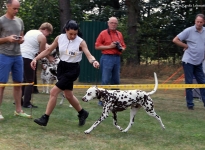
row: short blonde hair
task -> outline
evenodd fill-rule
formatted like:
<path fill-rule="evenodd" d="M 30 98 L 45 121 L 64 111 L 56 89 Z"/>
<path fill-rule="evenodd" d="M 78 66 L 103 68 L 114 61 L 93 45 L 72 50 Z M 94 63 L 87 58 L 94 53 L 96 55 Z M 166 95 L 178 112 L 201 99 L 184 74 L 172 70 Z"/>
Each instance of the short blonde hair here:
<path fill-rule="evenodd" d="M 42 24 L 41 25 L 39 28 L 40 30 L 44 30 L 47 29 L 51 34 L 53 31 L 53 27 L 50 23 L 46 22 Z"/>

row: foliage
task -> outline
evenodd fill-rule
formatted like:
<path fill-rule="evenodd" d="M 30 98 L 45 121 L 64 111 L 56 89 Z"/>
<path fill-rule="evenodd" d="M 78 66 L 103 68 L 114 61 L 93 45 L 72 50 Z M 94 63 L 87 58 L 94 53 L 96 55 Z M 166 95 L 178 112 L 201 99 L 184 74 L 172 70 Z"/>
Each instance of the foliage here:
<path fill-rule="evenodd" d="M 202 8 L 195 6 L 202 5 L 200 0 L 194 1 L 191 0 L 187 1 L 183 1 L 177 0 L 173 1 L 165 0 L 159 1 L 150 1 L 141 5 L 141 16 L 139 22 L 140 26 L 138 29 L 138 45 L 140 53 L 142 58 L 147 57 L 143 53 L 145 47 L 156 47 L 149 51 L 149 58 L 152 60 L 153 53 L 155 53 L 154 59 L 166 59 L 170 57 L 174 57 L 172 63 L 175 63 L 175 58 L 179 59 L 181 58 L 177 56 L 182 56 L 182 50 L 173 44 L 172 43 L 172 39 L 179 33 L 187 27 L 194 25 L 194 18 L 196 14 L 201 12 Z M 147 39 L 151 39 L 156 42 L 148 42 Z"/>
<path fill-rule="evenodd" d="M 2 16 L 5 12 L 5 0 L 1 0 L 0 3 L 0 16 Z"/>
<path fill-rule="evenodd" d="M 73 7 L 72 11 L 75 17 L 79 19 L 88 20 L 107 21 L 109 17 L 114 16 L 121 18 L 125 13 L 124 1 L 114 0 L 110 1 L 110 0 L 89 0 L 84 1 L 80 0 L 73 0 L 72 3 L 72 7 Z"/>
<path fill-rule="evenodd" d="M 25 27 L 25 32 L 32 29 L 38 29 L 42 23 L 47 22 L 51 23 L 53 25 L 54 29 L 53 35 L 48 38 L 48 43 L 51 43 L 56 36 L 57 35 L 60 33 L 59 12 L 59 8 L 58 4 L 56 0 L 26 0 L 21 3 L 21 8 L 19 11 L 18 15 L 23 19 Z"/>
<path fill-rule="evenodd" d="M 152 0 L 148 1 L 142 0 L 86 0 L 70 0 L 71 6 L 72 19 L 74 19 L 78 22 L 92 20 L 103 21 L 107 21 L 110 16 L 114 16 L 118 17 L 120 23 L 118 29 L 123 33 L 127 47 L 126 51 L 123 55 L 123 60 L 132 62 L 137 61 L 142 63 L 157 60 L 171 59 L 173 64 L 178 61 L 175 60 L 180 58 L 183 53 L 181 49 L 172 43 L 172 39 L 185 28 L 193 25 L 195 16 L 198 13 L 204 13 L 204 8 L 201 0 L 189 0 L 185 1 L 177 0 Z M 18 15 L 24 20 L 25 28 L 25 32 L 31 29 L 37 29 L 44 22 L 50 22 L 54 27 L 54 33 L 49 38 L 49 44 L 60 32 L 60 14 L 59 1 L 53 0 L 20 0 L 21 4 L 21 8 Z M 5 8 L 3 4 L 6 0 L 2 0 L 0 3 L 0 15 L 4 15 Z M 132 4 L 132 11 L 129 4 Z"/>

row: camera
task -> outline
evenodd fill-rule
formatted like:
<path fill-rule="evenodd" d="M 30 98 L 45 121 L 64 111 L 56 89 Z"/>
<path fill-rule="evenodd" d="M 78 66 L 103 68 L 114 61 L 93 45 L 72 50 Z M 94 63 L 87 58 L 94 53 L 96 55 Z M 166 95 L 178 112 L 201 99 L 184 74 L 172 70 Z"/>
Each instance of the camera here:
<path fill-rule="evenodd" d="M 122 47 L 118 41 L 115 42 L 116 47 L 120 53 L 121 51 L 122 53 Z"/>

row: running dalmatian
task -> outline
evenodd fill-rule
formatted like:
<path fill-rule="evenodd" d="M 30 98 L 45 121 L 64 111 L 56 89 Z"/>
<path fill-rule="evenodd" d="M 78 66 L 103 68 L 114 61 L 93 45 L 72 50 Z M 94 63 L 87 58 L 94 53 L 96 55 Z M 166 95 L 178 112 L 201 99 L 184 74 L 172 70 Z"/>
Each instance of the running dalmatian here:
<path fill-rule="evenodd" d="M 158 86 L 158 82 L 157 77 L 155 72 L 154 74 L 155 82 L 155 86 L 153 90 L 152 91 L 147 93 L 147 92 L 140 90 L 130 90 L 126 91 L 116 90 L 106 90 L 102 88 L 94 87 L 90 87 L 87 91 L 85 96 L 83 96 L 82 100 L 86 102 L 95 98 L 99 99 L 100 100 L 104 103 L 103 107 L 103 111 L 101 117 L 87 130 L 83 133 L 88 134 L 101 123 L 104 119 L 108 117 L 110 110 L 113 114 L 113 122 L 116 127 L 121 131 L 123 132 L 127 132 L 134 123 L 134 118 L 138 110 L 142 107 L 143 107 L 147 114 L 156 118 L 159 122 L 162 128 L 165 129 L 165 127 L 161 120 L 160 116 L 158 116 L 154 110 L 154 105 L 152 100 L 150 96 L 156 92 Z M 126 129 L 123 130 L 117 123 L 117 113 L 118 111 L 122 111 L 126 109 L 131 106 L 130 115 L 130 121 Z"/>

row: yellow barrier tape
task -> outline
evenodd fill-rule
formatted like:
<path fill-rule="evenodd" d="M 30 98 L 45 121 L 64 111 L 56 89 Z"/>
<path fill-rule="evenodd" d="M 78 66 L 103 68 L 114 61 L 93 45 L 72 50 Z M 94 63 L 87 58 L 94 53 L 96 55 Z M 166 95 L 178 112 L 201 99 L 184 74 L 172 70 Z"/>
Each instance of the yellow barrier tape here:
<path fill-rule="evenodd" d="M 9 84 L 11 83 L 3 84 L 0 83 L 0 86 L 17 86 L 30 85 L 34 85 L 34 82 L 30 83 L 13 83 Z"/>
<path fill-rule="evenodd" d="M 155 85 L 156 84 L 126 84 L 122 85 L 98 85 L 96 86 L 100 88 L 111 89 L 153 89 Z M 193 88 L 205 88 L 205 84 L 158 84 L 158 89 L 176 89 Z M 14 84 L 16 83 L 12 84 L 0 84 L 0 86 L 17 86 L 28 85 L 32 85 L 34 84 L 32 83 L 24 83 L 16 84 L 18 83 Z M 81 89 L 88 89 L 90 87 L 95 86 L 97 85 L 74 85 L 74 88 Z M 54 86 L 54 84 L 35 84 L 37 85 L 33 85 L 35 86 Z"/>
<path fill-rule="evenodd" d="M 156 84 L 126 84 L 122 85 L 98 85 L 96 86 L 100 88 L 111 89 L 153 89 L 155 85 Z M 193 88 L 205 88 L 205 84 L 159 84 L 158 87 L 158 89 L 176 89 Z M 74 85 L 74 88 L 83 89 L 88 89 L 90 87 L 95 86 L 97 85 Z M 55 86 L 53 85 L 39 84 L 37 85 L 33 85 L 36 86 Z"/>

